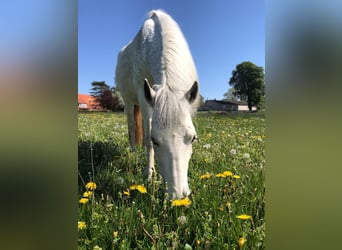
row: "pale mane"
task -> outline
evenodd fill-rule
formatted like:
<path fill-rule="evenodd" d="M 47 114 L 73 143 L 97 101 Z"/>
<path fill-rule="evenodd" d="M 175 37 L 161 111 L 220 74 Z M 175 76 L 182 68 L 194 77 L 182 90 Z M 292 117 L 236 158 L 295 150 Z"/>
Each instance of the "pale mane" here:
<path fill-rule="evenodd" d="M 160 10 L 154 10 L 149 13 L 149 17 L 153 20 L 155 24 L 159 26 L 157 30 L 161 31 L 162 43 L 162 67 L 164 76 L 164 80 L 161 85 L 156 95 L 154 111 L 155 113 L 154 117 L 159 119 L 159 126 L 164 127 L 171 127 L 179 125 L 181 119 L 185 117 L 186 114 L 193 114 L 197 108 L 198 101 L 193 102 L 191 106 L 185 98 L 185 93 L 190 89 L 194 82 L 198 80 L 197 72 L 187 43 L 177 23 L 165 13 Z"/>
<path fill-rule="evenodd" d="M 170 90 L 181 91 L 186 92 L 198 78 L 195 65 L 187 43 L 177 23 L 169 16 L 164 12 L 160 10 L 154 10 L 149 13 L 150 18 L 158 25 L 161 33 L 162 41 L 162 66 L 165 76 L 165 84 L 167 84 Z"/>

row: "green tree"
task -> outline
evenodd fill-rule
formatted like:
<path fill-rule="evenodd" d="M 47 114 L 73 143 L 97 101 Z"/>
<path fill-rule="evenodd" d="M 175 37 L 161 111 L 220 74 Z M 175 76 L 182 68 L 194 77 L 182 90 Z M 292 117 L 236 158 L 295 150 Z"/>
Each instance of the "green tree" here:
<path fill-rule="evenodd" d="M 229 89 L 225 94 L 224 92 L 223 98 L 224 96 L 223 100 L 226 101 L 237 101 L 237 97 L 234 94 L 235 91 L 234 88 L 229 88 Z"/>
<path fill-rule="evenodd" d="M 204 105 L 205 101 L 203 96 L 201 94 L 200 96 L 199 107 L 202 107 Z"/>
<path fill-rule="evenodd" d="M 236 66 L 236 69 L 232 71 L 232 77 L 230 78 L 229 85 L 233 87 L 235 90 L 233 94 L 241 100 L 247 100 L 249 110 L 251 110 L 253 105 L 256 105 L 259 109 L 263 103 L 263 99 L 265 95 L 264 72 L 263 67 L 256 66 L 256 65 L 250 62 L 242 62 Z"/>

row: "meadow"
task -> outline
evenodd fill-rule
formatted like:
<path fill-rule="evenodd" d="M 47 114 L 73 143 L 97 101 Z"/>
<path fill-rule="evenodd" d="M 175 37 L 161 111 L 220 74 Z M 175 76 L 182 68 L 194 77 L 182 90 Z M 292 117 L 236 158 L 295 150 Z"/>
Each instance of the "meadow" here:
<path fill-rule="evenodd" d="M 265 118 L 263 113 L 223 114 L 207 112 L 198 114 L 193 118 L 199 139 L 193 144 L 193 154 L 189 164 L 189 183 L 192 193 L 188 199 L 170 201 L 165 192 L 165 188 L 160 175 L 156 175 L 153 182 L 143 183 L 142 174 L 146 162 L 144 148 L 139 148 L 134 154 L 130 151 L 127 132 L 126 118 L 123 113 L 80 113 L 78 117 L 78 170 L 79 174 L 78 215 L 78 249 L 251 249 L 265 249 Z"/>

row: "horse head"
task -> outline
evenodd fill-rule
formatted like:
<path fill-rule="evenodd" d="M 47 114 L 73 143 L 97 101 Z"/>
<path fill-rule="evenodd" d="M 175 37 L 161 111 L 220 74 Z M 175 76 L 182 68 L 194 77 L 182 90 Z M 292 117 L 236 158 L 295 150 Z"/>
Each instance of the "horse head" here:
<path fill-rule="evenodd" d="M 171 199 L 184 197 L 190 194 L 188 182 L 188 167 L 192 152 L 192 143 L 197 139 L 196 131 L 192 121 L 192 115 L 198 95 L 198 84 L 196 80 L 188 91 L 172 91 L 166 86 L 162 86 L 156 90 L 150 87 L 147 79 L 145 79 L 144 88 L 145 97 L 147 101 L 152 107 L 152 114 L 151 139 L 161 175 L 167 184 L 168 192 Z"/>

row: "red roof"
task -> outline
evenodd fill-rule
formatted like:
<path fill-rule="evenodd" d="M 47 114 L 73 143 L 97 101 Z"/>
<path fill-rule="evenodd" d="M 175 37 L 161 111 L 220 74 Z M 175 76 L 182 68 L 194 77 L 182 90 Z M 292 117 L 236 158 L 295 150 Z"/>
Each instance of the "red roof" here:
<path fill-rule="evenodd" d="M 86 94 L 78 94 L 78 108 L 81 109 L 87 110 L 94 109 L 102 109 L 94 97 L 90 95 Z"/>
<path fill-rule="evenodd" d="M 89 102 L 96 102 L 96 100 L 93 96 L 85 94 L 78 94 L 78 103 L 82 103 L 89 104 Z"/>

